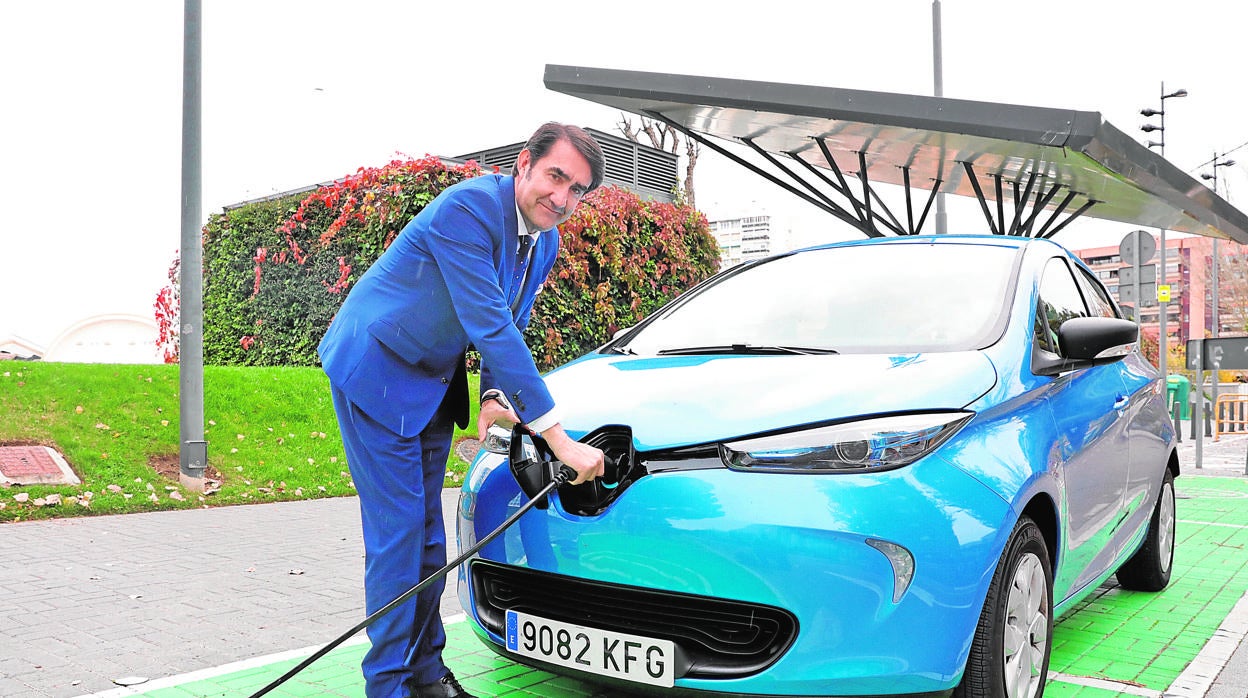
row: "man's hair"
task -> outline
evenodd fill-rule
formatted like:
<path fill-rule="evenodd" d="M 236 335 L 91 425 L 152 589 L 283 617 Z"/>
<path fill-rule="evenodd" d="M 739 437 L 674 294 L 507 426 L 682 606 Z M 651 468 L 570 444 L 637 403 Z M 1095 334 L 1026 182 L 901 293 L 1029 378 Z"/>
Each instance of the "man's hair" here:
<path fill-rule="evenodd" d="M 567 140 L 589 163 L 591 170 L 591 182 L 588 189 L 592 191 L 601 185 L 605 171 L 605 157 L 599 145 L 591 135 L 579 126 L 548 122 L 539 127 L 525 144 L 524 148 L 530 151 L 533 163 L 545 156 L 558 141 Z M 518 175 L 517 166 L 513 165 L 512 176 Z"/>

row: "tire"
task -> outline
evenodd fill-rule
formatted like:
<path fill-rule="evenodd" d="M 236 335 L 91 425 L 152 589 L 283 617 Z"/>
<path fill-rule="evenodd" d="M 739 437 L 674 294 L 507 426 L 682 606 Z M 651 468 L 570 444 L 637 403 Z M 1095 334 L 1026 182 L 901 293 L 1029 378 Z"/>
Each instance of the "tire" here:
<path fill-rule="evenodd" d="M 1053 622 L 1052 603 L 1052 573 L 1049 553 L 1038 526 L 1028 516 L 1023 516 L 1013 531 L 995 571 L 975 633 L 963 678 L 953 695 L 959 698 L 1041 698 L 1048 672 Z"/>
<path fill-rule="evenodd" d="M 1173 476 L 1167 468 L 1164 475 L 1161 488 L 1150 521 L 1145 539 L 1140 549 L 1117 570 L 1116 576 L 1120 586 L 1128 590 L 1153 592 L 1163 590 L 1168 584 L 1171 576 L 1176 528 L 1174 481 Z"/>

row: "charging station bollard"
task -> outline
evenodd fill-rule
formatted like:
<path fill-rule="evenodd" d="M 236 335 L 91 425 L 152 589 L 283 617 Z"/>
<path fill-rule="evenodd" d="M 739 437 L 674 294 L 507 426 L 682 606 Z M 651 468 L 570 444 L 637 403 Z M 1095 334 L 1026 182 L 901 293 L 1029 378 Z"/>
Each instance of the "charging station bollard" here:
<path fill-rule="evenodd" d="M 1182 443 L 1183 439 L 1182 434 L 1181 411 L 1181 405 L 1176 400 L 1172 406 L 1174 430 L 1177 443 Z"/>

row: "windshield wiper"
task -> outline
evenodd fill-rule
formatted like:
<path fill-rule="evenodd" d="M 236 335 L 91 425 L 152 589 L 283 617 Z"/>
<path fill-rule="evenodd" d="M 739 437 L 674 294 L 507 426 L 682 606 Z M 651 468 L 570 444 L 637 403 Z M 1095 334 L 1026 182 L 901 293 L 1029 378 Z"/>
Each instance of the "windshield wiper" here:
<path fill-rule="evenodd" d="M 660 355 L 694 355 L 717 354 L 766 355 L 816 355 L 839 354 L 836 350 L 828 348 L 772 345 L 738 344 L 717 345 L 663 349 L 655 352 Z"/>

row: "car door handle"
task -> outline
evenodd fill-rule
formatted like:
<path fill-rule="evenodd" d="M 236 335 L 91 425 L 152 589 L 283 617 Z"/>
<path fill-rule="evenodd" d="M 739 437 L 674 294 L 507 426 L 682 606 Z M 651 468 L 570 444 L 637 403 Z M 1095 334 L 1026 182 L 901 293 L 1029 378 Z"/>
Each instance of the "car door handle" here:
<path fill-rule="evenodd" d="M 1126 396 L 1118 396 L 1113 406 L 1115 410 L 1122 410 L 1126 408 L 1129 402 L 1129 398 Z"/>

